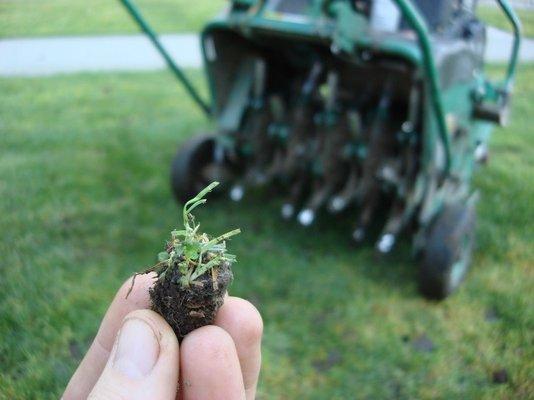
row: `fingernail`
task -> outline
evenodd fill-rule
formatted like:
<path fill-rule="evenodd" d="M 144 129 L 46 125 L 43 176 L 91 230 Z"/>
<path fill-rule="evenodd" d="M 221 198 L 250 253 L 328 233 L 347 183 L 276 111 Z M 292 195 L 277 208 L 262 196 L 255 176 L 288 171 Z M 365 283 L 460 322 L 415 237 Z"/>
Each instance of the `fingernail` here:
<path fill-rule="evenodd" d="M 128 377 L 134 379 L 138 379 L 148 375 L 154 366 L 159 356 L 159 342 L 153 330 L 147 323 L 139 319 L 133 318 L 125 321 L 119 333 L 117 346 L 113 361 L 113 368 L 119 371 Z"/>

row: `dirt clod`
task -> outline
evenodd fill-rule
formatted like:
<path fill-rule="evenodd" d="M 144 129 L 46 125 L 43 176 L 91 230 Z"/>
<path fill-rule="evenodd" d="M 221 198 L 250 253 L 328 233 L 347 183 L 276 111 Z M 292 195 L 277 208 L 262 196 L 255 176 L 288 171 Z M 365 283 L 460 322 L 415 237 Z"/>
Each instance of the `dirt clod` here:
<path fill-rule="evenodd" d="M 431 352 L 435 350 L 435 345 L 433 341 L 425 334 L 422 334 L 415 338 L 412 342 L 412 346 L 416 351 L 425 352 Z"/>
<path fill-rule="evenodd" d="M 213 284 L 212 275 L 210 271 L 199 277 L 196 284 L 183 288 L 180 284 L 181 275 L 178 268 L 173 268 L 163 278 L 158 280 L 150 291 L 150 296 L 152 303 L 152 309 L 162 315 L 171 326 L 179 340 L 193 330 L 213 323 L 216 313 L 223 303 L 225 293 L 233 278 L 232 272 L 227 262 L 217 267 L 217 285 Z"/>
<path fill-rule="evenodd" d="M 216 237 L 212 237 L 200 231 L 200 224 L 196 223 L 191 211 L 206 202 L 205 196 L 220 183 L 213 182 L 184 204 L 183 211 L 183 229 L 176 229 L 171 232 L 171 237 L 164 247 L 165 251 L 160 252 L 157 257 L 159 261 L 151 267 L 134 275 L 131 286 L 126 297 L 131 293 L 137 275 L 152 272 L 156 273 L 156 281 L 154 285 L 149 291 L 152 309 L 164 317 L 174 331 L 179 341 L 190 332 L 197 328 L 214 323 L 216 313 L 223 303 L 225 294 L 233 278 L 231 266 L 236 260 L 236 256 L 227 252 L 226 242 L 232 237 L 240 233 L 240 229 L 234 229 Z"/>
<path fill-rule="evenodd" d="M 502 368 L 502 369 L 495 370 L 492 374 L 492 379 L 493 383 L 500 384 L 504 384 L 508 382 L 509 378 L 508 373 L 506 369 Z"/>
<path fill-rule="evenodd" d="M 330 350 L 325 358 L 319 359 L 313 362 L 313 367 L 319 372 L 325 372 L 342 362 L 342 357 L 341 353 L 337 350 Z"/>

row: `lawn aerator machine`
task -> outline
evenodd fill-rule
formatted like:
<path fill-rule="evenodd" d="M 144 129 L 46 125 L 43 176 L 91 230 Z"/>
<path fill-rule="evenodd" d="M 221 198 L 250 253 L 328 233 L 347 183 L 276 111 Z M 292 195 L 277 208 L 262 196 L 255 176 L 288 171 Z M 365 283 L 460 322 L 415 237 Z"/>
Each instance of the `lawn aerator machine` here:
<path fill-rule="evenodd" d="M 219 180 L 232 200 L 239 201 L 251 187 L 275 185 L 287 193 L 280 212 L 284 219 L 295 218 L 303 226 L 311 225 L 320 211 L 336 214 L 357 206 L 358 212 L 351 235 L 354 242 L 361 243 L 368 237 L 370 227 L 377 219 L 385 221 L 376 241 L 377 252 L 385 254 L 392 251 L 401 233 L 408 232 L 413 239 L 414 254 L 420 258 L 419 285 L 423 295 L 440 300 L 454 291 L 465 277 L 473 247 L 476 195 L 469 185 L 475 165 L 487 160 L 487 142 L 493 124 L 506 124 L 520 43 L 520 23 L 507 0 L 496 1 L 514 28 L 514 41 L 506 76 L 500 84 L 488 81 L 483 73 L 486 27 L 475 15 L 476 0 L 232 0 L 223 14 L 204 28 L 201 35 L 202 52 L 211 94 L 211 103 L 205 102 L 162 46 L 156 35 L 130 0 L 120 0 L 151 40 L 196 103 L 216 124 L 217 133 L 195 136 L 180 148 L 172 164 L 171 176 L 172 188 L 179 201 L 187 200 L 212 181 Z"/>

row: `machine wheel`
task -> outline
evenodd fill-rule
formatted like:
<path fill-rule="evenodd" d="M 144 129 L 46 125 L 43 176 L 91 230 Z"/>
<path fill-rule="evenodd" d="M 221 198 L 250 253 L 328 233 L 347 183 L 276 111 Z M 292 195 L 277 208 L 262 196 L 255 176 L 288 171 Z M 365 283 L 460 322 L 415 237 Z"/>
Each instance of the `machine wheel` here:
<path fill-rule="evenodd" d="M 419 273 L 419 287 L 422 294 L 429 299 L 442 300 L 451 294 L 459 287 L 466 275 L 470 264 L 474 243 L 476 216 L 474 205 L 466 204 L 447 205 L 430 227 L 423 253 Z"/>
<path fill-rule="evenodd" d="M 178 150 L 171 164 L 171 185 L 173 193 L 178 202 L 184 203 L 193 197 L 205 187 L 214 180 L 212 171 L 215 167 L 215 136 L 206 134 L 194 137 L 182 145 Z"/>

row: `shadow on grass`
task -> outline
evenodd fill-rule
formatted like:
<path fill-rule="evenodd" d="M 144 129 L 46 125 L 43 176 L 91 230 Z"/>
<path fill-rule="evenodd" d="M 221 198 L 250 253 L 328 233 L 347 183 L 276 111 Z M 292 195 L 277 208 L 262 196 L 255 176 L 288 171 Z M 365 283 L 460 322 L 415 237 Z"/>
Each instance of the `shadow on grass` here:
<path fill-rule="evenodd" d="M 225 223 L 228 227 L 239 226 L 251 247 L 239 244 L 241 238 L 235 238 L 235 245 L 239 247 L 241 258 L 248 259 L 251 250 L 256 258 L 264 258 L 277 265 L 277 259 L 294 260 L 297 265 L 278 265 L 278 269 L 294 269 L 307 275 L 306 281 L 320 281 L 325 273 L 382 287 L 386 291 L 408 294 L 407 288 L 413 289 L 415 265 L 410 253 L 410 244 L 405 236 L 398 246 L 389 256 L 380 256 L 375 252 L 373 239 L 377 237 L 380 225 L 380 217 L 370 231 L 369 239 L 360 246 L 355 246 L 351 239 L 350 234 L 357 216 L 357 210 L 351 210 L 340 215 L 330 215 L 325 212 L 320 214 L 315 224 L 307 228 L 299 226 L 295 220 L 284 221 L 279 215 L 282 197 L 278 195 L 273 195 L 265 189 L 254 193 L 238 204 L 224 198 L 220 198 L 212 202 L 206 212 L 210 217 L 204 218 L 199 214 L 199 220 L 210 220 L 209 224 L 224 227 Z M 253 245 L 252 240 L 260 242 L 258 246 Z M 347 297 L 351 296 L 351 292 L 344 292 Z M 295 278 L 302 281 L 297 274 Z"/>

